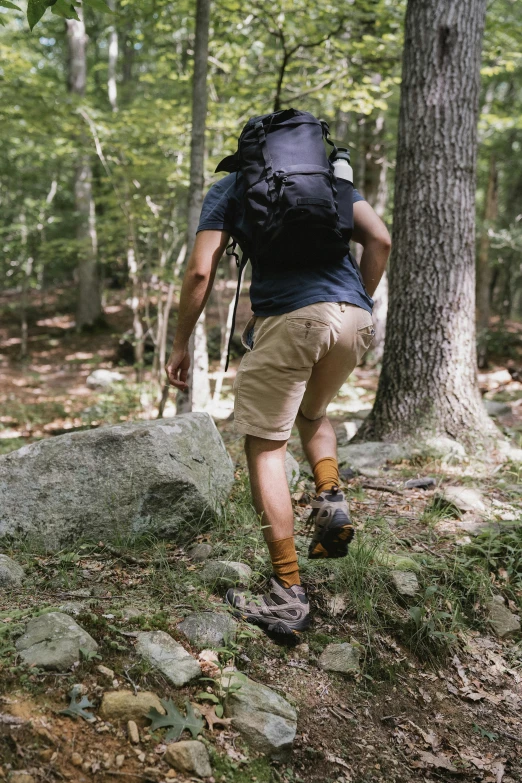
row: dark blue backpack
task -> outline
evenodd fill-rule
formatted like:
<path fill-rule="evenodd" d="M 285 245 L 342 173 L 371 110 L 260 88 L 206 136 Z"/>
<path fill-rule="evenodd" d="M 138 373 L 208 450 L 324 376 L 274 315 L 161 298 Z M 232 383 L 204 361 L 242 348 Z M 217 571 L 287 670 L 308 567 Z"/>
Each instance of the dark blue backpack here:
<path fill-rule="evenodd" d="M 227 252 L 234 255 L 236 241 L 242 249 L 242 259 L 238 269 L 240 276 L 248 260 L 265 268 L 309 264 L 325 266 L 340 260 L 349 252 L 348 244 L 353 228 L 353 183 L 335 178 L 333 165 L 338 150 L 329 137 L 329 128 L 327 122 L 316 119 L 311 113 L 289 109 L 249 119 L 240 136 L 236 153 L 223 159 L 215 171 L 242 172 L 245 189 L 245 212 L 251 231 L 251 240 L 241 236 L 233 236 L 233 243 Z M 325 141 L 333 148 L 329 157 L 326 152 Z M 234 331 L 235 311 L 231 333 Z"/>

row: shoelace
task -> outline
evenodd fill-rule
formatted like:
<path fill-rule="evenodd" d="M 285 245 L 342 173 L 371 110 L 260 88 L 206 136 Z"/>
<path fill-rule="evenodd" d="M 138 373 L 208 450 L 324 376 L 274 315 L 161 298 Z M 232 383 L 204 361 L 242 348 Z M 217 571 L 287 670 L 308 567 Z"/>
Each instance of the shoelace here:
<path fill-rule="evenodd" d="M 314 513 L 313 515 L 314 508 L 307 519 L 304 532 L 306 537 L 312 537 L 312 533 Z M 334 485 L 329 492 L 335 496 L 340 489 L 339 486 Z"/>

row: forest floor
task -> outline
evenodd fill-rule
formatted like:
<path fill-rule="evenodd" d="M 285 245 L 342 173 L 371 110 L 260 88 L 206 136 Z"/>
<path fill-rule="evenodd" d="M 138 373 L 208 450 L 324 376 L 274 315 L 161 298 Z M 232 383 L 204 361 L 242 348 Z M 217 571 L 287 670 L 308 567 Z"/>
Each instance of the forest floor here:
<path fill-rule="evenodd" d="M 292 755 L 287 763 L 271 763 L 254 753 L 229 726 L 209 727 L 202 732 L 210 753 L 214 781 L 270 783 L 368 783 L 467 780 L 488 783 L 518 783 L 522 778 L 522 636 L 497 638 L 488 622 L 487 603 L 493 594 L 502 594 L 513 613 L 522 612 L 522 515 L 520 468 L 512 464 L 479 464 L 467 458 L 456 463 L 419 456 L 385 466 L 378 479 L 355 475 L 345 482 L 358 535 L 346 559 L 312 563 L 302 557 L 302 575 L 313 605 L 313 627 L 293 645 L 269 638 L 251 626 L 242 626 L 235 643 L 219 653 L 219 666 L 231 664 L 282 694 L 298 709 L 297 735 Z M 140 743 L 132 744 L 123 725 L 96 718 L 92 723 L 62 715 L 72 686 L 81 683 L 95 714 L 104 691 L 127 688 L 153 691 L 164 699 L 197 701 L 203 685 L 174 688 L 157 670 L 145 665 L 135 652 L 133 632 L 164 629 L 191 651 L 177 625 L 193 609 L 222 608 L 222 594 L 205 589 L 185 548 L 149 538 L 131 542 L 80 542 L 60 552 L 46 553 L 21 546 L 2 549 L 27 570 L 22 589 L 0 595 L 0 779 L 15 780 L 14 770 L 26 770 L 37 781 L 148 780 L 153 781 L 188 780 L 165 763 L 163 733 L 140 725 Z M 155 416 L 155 390 L 147 372 L 139 385 L 132 367 L 114 365 L 118 338 L 130 324 L 122 293 L 114 292 L 108 307 L 109 330 L 82 336 L 71 331 L 70 291 L 55 300 L 32 300 L 28 359 L 18 360 L 19 334 L 14 304 L 8 297 L 1 301 L 0 454 L 68 430 Z M 241 442 L 227 416 L 231 378 L 227 378 L 218 426 L 236 465 L 236 483 L 224 515 L 200 540 L 212 544 L 212 557 L 250 563 L 260 586 L 270 570 L 250 498 Z M 77 612 L 75 619 L 99 642 L 99 657 L 87 656 L 65 675 L 26 668 L 19 661 L 12 643 L 32 616 L 61 607 Z M 511 410 L 496 421 L 518 446 L 522 435 L 522 383 L 513 380 L 505 368 L 522 364 L 516 352 L 479 376 L 485 398 L 509 402 Z M 357 422 L 371 406 L 377 383 L 376 370 L 359 367 L 332 406 L 332 420 L 342 436 L 344 422 Z M 488 500 L 487 518 L 442 509 L 434 503 L 435 491 L 448 485 L 477 486 Z M 327 644 L 349 641 L 361 650 L 361 670 L 350 677 L 321 670 L 316 661 Z M 305 555 L 308 541 L 305 530 L 312 483 L 294 434 L 289 447 L 301 466 L 301 479 L 293 494 L 298 550 Z M 108 392 L 90 391 L 85 385 L 86 376 L 99 366 L 120 370 L 129 381 Z M 399 597 L 389 580 L 392 568 L 415 571 L 420 587 L 415 597 Z M 405 489 L 407 478 L 434 477 L 436 489 Z"/>

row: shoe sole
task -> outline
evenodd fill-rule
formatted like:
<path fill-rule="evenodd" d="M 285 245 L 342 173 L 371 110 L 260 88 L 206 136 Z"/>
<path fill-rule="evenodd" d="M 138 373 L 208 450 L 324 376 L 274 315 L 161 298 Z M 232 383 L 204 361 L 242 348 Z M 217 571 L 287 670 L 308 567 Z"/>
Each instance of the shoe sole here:
<path fill-rule="evenodd" d="M 277 618 L 263 618 L 243 612 L 235 607 L 225 596 L 225 601 L 232 610 L 234 616 L 245 621 L 258 626 L 267 632 L 287 636 L 298 636 L 309 628 L 311 619 L 307 618 L 298 622 L 294 625 L 290 625 L 284 621 Z"/>
<path fill-rule="evenodd" d="M 355 530 L 353 525 L 347 518 L 345 514 L 341 514 L 345 522 L 335 522 L 335 516 L 340 512 L 338 511 L 334 516 L 328 528 L 322 534 L 321 538 L 317 542 L 313 542 L 310 546 L 308 555 L 309 559 L 335 559 L 345 557 L 348 551 L 348 547 L 354 536 Z"/>

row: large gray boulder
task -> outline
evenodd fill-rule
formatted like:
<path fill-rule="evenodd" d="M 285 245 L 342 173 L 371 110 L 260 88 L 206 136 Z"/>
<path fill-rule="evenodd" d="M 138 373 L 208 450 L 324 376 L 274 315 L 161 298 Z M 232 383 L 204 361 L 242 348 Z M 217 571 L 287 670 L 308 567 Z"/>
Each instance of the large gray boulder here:
<path fill-rule="evenodd" d="M 84 536 L 106 540 L 109 536 L 137 534 L 149 531 L 159 535 L 182 539 L 202 529 L 209 518 L 211 509 L 218 508 L 229 492 L 234 478 L 233 464 L 211 417 L 205 413 L 193 413 L 153 422 L 136 422 L 67 434 L 33 443 L 0 458 L 0 535 L 26 535 L 52 550 Z"/>
<path fill-rule="evenodd" d="M 377 441 L 369 441 L 365 442 L 357 443 L 338 448 L 339 463 L 344 463 L 352 467 L 361 472 L 378 469 L 385 465 L 387 461 L 399 461 L 406 455 L 406 451 L 403 445 L 392 443 L 388 443 Z"/>
<path fill-rule="evenodd" d="M 266 686 L 251 680 L 244 675 L 237 672 L 227 672 L 221 678 L 221 687 L 227 693 L 225 714 L 232 719 L 232 726 L 241 733 L 248 744 L 258 751 L 278 760 L 284 759 L 291 749 L 296 733 L 297 717 L 295 708 L 281 696 Z"/>
<path fill-rule="evenodd" d="M 153 631 L 138 633 L 136 648 L 137 653 L 151 664 L 157 668 L 177 687 L 181 687 L 196 677 L 201 676 L 201 667 L 197 660 L 189 653 L 167 633 L 163 631 Z"/>
<path fill-rule="evenodd" d="M 96 652 L 98 648 L 96 641 L 68 615 L 60 612 L 50 612 L 30 620 L 26 627 L 25 632 L 16 642 L 15 646 L 23 661 L 28 665 L 50 670 L 65 671 L 80 659 L 80 648 L 92 652 Z"/>
<path fill-rule="evenodd" d="M 0 588 L 5 588 L 12 589 L 21 585 L 25 575 L 24 570 L 19 564 L 6 555 L 0 553 Z"/>
<path fill-rule="evenodd" d="M 188 615 L 178 626 L 179 630 L 184 634 L 191 644 L 200 647 L 225 647 L 230 641 L 234 641 L 236 635 L 237 623 L 228 614 L 213 612 L 196 612 Z"/>

